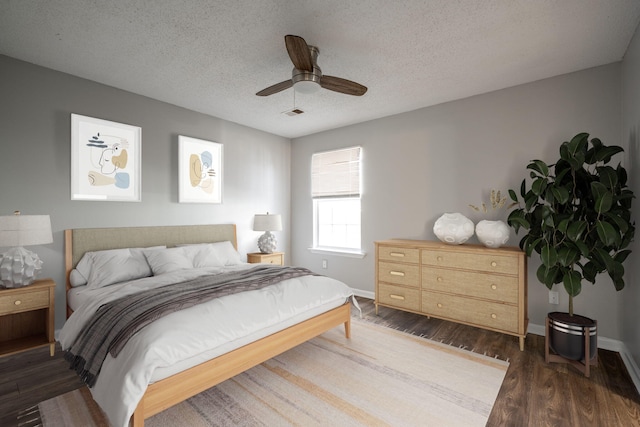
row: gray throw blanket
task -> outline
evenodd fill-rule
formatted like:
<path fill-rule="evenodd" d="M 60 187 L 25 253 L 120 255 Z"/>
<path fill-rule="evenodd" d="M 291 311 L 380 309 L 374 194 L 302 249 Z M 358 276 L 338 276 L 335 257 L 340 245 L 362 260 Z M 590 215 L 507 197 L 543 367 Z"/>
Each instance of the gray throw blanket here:
<path fill-rule="evenodd" d="M 260 289 L 287 279 L 309 275 L 318 275 L 304 268 L 267 266 L 262 265 L 250 269 L 235 272 L 202 276 L 195 279 L 147 290 L 109 302 L 99 308 L 76 339 L 65 355 L 66 359 L 84 382 L 90 387 L 94 387 L 103 362 L 109 352 L 115 358 L 127 342 L 136 332 L 155 320 L 173 312 L 206 302 L 216 298 L 245 291 Z"/>

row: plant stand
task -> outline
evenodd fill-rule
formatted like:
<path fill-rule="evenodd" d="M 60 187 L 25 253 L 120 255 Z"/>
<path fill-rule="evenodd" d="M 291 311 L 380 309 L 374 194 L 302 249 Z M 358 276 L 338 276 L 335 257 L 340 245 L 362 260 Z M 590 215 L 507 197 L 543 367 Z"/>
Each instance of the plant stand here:
<path fill-rule="evenodd" d="M 590 348 L 590 326 L 583 326 L 582 329 L 585 345 L 584 354 L 584 360 L 577 360 L 569 359 L 557 354 L 551 353 L 552 349 L 550 347 L 549 337 L 550 331 L 550 320 L 547 315 L 545 325 L 545 361 L 547 364 L 552 362 L 559 363 L 566 363 L 572 365 L 586 376 L 587 378 L 590 377 L 590 366 L 597 366 L 597 358 L 598 360 L 597 348 L 593 359 L 591 359 Z M 594 321 L 597 325 L 597 321 Z"/>

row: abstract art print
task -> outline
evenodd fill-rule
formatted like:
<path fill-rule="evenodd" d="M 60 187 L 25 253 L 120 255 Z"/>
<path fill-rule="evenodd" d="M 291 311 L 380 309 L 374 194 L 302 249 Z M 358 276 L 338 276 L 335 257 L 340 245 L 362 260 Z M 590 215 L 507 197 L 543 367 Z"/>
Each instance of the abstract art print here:
<path fill-rule="evenodd" d="M 71 114 L 71 200 L 108 201 L 141 201 L 141 128 L 129 125 L 75 114 Z"/>
<path fill-rule="evenodd" d="M 179 203 L 222 203 L 222 144 L 184 136 L 179 136 Z"/>

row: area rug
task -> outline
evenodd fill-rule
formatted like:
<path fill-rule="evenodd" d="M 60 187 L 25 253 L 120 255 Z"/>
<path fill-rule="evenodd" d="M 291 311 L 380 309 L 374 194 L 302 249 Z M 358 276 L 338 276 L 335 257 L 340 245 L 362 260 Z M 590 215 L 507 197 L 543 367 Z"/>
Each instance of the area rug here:
<path fill-rule="evenodd" d="M 508 367 L 507 362 L 474 353 L 370 323 L 354 320 L 352 324 L 352 339 L 345 339 L 343 328 L 335 328 L 274 358 L 146 420 L 145 426 L 157 427 L 190 426 L 477 426 L 485 426 Z M 80 389 L 40 403 L 39 409 L 44 427 L 77 426 L 107 426 L 104 416 L 92 400 L 88 389 Z"/>

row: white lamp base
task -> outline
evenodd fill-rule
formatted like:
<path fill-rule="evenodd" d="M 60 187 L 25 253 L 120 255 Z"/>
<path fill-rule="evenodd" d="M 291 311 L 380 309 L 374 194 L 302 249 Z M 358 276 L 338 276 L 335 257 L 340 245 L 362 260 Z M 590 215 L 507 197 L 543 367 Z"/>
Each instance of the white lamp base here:
<path fill-rule="evenodd" d="M 276 242 L 277 244 L 276 237 L 270 231 L 266 231 L 258 240 L 258 246 L 259 250 L 263 253 L 271 253 L 275 252 L 276 248 Z"/>
<path fill-rule="evenodd" d="M 42 267 L 42 262 L 36 254 L 22 247 L 15 247 L 0 255 L 0 285 L 7 288 L 16 288 L 26 286 L 32 283 L 40 272 Z"/>

